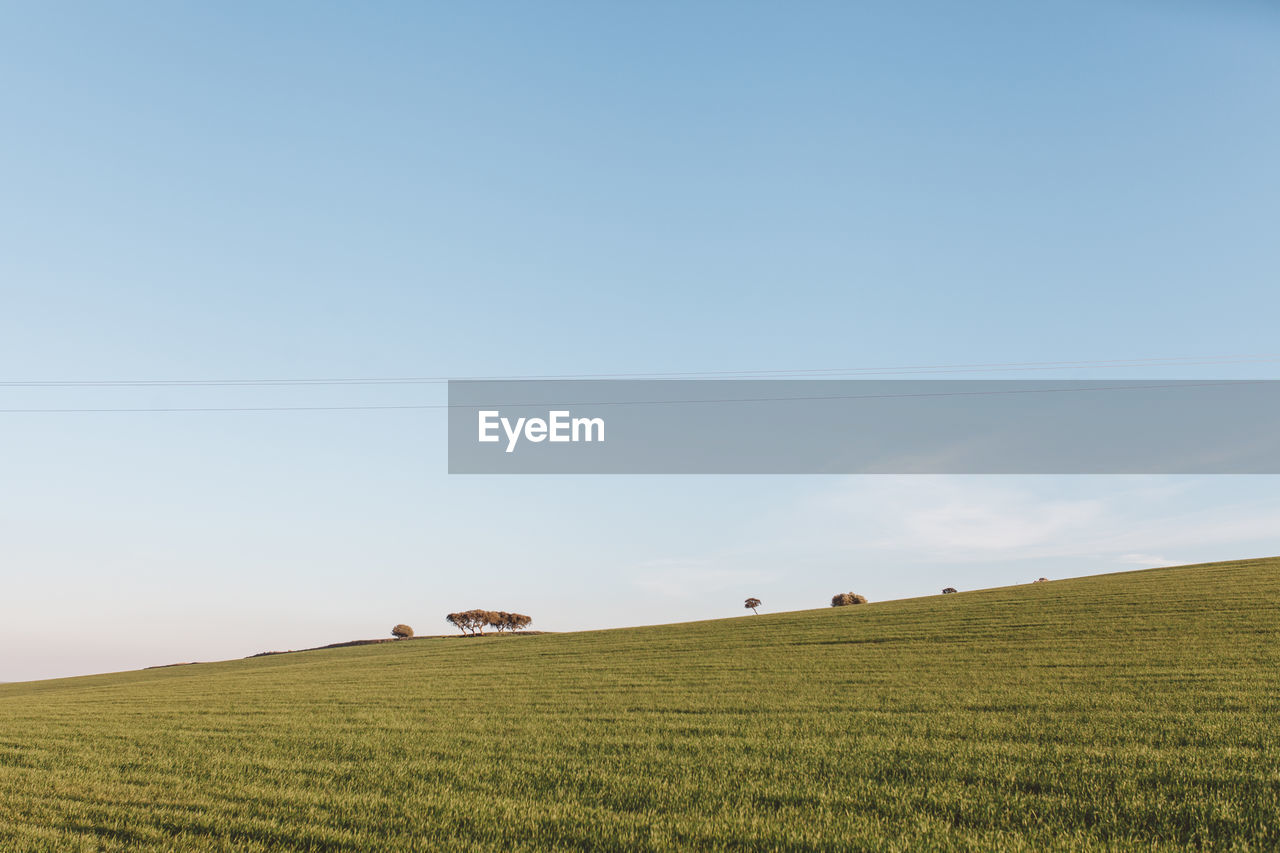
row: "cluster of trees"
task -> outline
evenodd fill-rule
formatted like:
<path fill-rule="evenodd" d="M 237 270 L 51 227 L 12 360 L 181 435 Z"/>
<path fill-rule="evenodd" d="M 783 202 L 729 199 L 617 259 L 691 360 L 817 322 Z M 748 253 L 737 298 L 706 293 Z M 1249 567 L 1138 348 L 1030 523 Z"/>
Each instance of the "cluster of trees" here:
<path fill-rule="evenodd" d="M 502 611 L 490 611 L 478 609 L 453 613 L 446 615 L 446 621 L 455 626 L 465 634 L 482 634 L 485 627 L 492 627 L 499 632 L 523 630 L 532 622 L 532 618 L 527 615 Z"/>

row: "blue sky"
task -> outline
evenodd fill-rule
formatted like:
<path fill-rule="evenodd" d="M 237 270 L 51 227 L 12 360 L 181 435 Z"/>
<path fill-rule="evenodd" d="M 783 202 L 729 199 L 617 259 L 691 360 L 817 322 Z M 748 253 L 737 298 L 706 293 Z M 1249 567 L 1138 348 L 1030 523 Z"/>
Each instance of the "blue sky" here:
<path fill-rule="evenodd" d="M 1091 3 L 310 4 L 29 4 L 0 10 L 0 379 L 35 380 L 507 375 L 792 369 L 1277 354 L 1280 202 L 1280 13 L 1260 2 L 1111 2 Z M 1280 554 L 1280 490 L 1273 478 L 448 477 L 442 411 L 0 414 L 1 681 L 116 669 L 381 635 L 402 620 L 424 633 L 447 630 L 443 613 L 472 605 L 525 611 L 550 631 L 735 615 L 748 594 L 775 610 L 814 606 L 849 588 L 879 599 L 1172 562 Z M 301 388 L 0 388 L 0 409 L 443 403 L 442 386 Z M 1277 358 L 1236 363 L 1017 374 L 1056 377 L 1276 377 Z"/>

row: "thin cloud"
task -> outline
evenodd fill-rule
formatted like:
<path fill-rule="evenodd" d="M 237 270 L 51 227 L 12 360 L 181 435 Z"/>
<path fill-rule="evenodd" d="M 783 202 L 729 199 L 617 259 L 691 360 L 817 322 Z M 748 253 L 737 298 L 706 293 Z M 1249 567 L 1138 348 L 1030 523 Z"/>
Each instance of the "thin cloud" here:
<path fill-rule="evenodd" d="M 1178 548 L 1272 540 L 1280 546 L 1280 499 L 1261 494 L 1250 500 L 1234 500 L 1222 488 L 1197 488 L 1196 481 L 1161 482 L 1161 478 L 1135 477 L 1059 478 L 887 477 L 850 480 L 810 502 L 800 514 L 807 538 L 821 537 L 824 527 L 832 546 L 866 552 L 889 552 L 909 560 L 960 562 L 1106 555 L 1123 562 L 1170 563 L 1162 554 Z"/>

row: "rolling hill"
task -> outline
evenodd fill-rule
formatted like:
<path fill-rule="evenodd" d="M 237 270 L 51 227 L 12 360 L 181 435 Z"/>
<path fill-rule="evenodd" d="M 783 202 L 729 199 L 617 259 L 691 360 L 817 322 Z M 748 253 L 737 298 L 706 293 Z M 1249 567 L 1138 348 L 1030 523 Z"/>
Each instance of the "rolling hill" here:
<path fill-rule="evenodd" d="M 105 850 L 548 850 L 553 849 L 1024 850 L 1280 849 L 1280 558 L 1115 574 L 917 599 L 695 623 L 567 634 L 427 639 L 52 681 L 0 685 L 0 850 Z"/>

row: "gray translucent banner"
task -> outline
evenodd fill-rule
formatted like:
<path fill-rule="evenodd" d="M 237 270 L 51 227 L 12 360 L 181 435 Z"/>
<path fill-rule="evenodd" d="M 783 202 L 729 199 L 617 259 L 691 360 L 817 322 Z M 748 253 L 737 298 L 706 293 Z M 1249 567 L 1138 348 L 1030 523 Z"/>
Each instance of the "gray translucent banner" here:
<path fill-rule="evenodd" d="M 1116 380 L 1101 381 L 911 380 L 556 380 L 552 381 L 450 381 L 449 386 L 449 472 L 461 474 L 858 474 L 1280 474 L 1280 381 Z"/>

